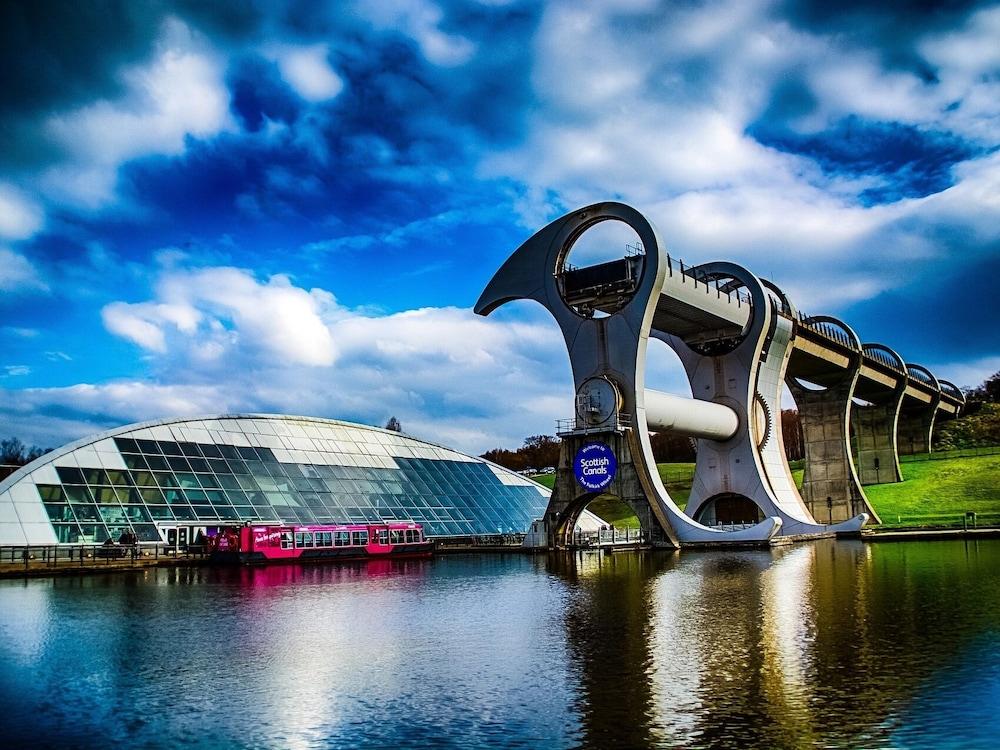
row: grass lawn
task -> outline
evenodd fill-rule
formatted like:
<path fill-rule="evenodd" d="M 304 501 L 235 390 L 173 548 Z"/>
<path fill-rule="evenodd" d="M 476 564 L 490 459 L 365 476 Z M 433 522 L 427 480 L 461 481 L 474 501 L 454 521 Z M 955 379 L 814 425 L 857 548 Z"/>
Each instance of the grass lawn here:
<path fill-rule="evenodd" d="M 901 526 L 962 526 L 966 511 L 976 512 L 978 525 L 1000 525 L 1000 456 L 995 454 L 928 461 L 926 456 L 901 457 L 904 481 L 900 483 L 868 486 L 865 491 L 886 527 Z M 690 492 L 694 471 L 694 463 L 658 464 L 659 474 L 670 496 L 680 508 L 684 509 Z M 624 505 L 611 496 L 604 496 L 591 503 L 590 510 L 618 527 L 637 526 L 637 520 Z M 801 487 L 803 471 L 801 460 L 790 463 L 796 485 Z M 542 475 L 533 479 L 551 488 L 555 475 Z"/>
<path fill-rule="evenodd" d="M 921 456 L 912 461 L 903 456 L 901 467 L 904 479 L 902 483 L 869 486 L 864 489 L 886 526 L 931 526 L 942 525 L 961 526 L 966 511 L 976 512 L 978 525 L 995 525 L 1000 523 L 1000 455 L 991 455 L 940 460 L 921 460 Z"/>

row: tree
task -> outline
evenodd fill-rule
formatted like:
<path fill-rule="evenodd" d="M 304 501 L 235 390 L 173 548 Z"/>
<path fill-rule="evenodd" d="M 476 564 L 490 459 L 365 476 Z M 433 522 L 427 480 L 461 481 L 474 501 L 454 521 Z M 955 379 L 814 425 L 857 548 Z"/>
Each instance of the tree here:
<path fill-rule="evenodd" d="M 0 440 L 0 464 L 23 466 L 50 451 L 52 449 L 43 449 L 33 445 L 29 449 L 18 437 L 12 437 L 8 439 Z"/>
<path fill-rule="evenodd" d="M 935 429 L 935 450 L 946 450 L 1000 445 L 1000 371 L 987 378 L 977 387 L 965 390 L 967 402 L 959 418 L 941 423 L 940 429 Z"/>
<path fill-rule="evenodd" d="M 522 471 L 528 468 L 540 469 L 558 464 L 561 443 L 558 438 L 546 435 L 535 435 L 525 439 L 523 446 L 516 451 L 512 451 L 498 447 L 484 453 L 481 457 L 506 468 L 516 471 Z"/>
<path fill-rule="evenodd" d="M 804 459 L 805 453 L 804 437 L 799 413 L 793 409 L 783 409 L 781 413 L 781 427 L 786 457 L 789 461 Z"/>
<path fill-rule="evenodd" d="M 387 430 L 402 433 L 402 427 L 400 422 L 395 416 L 391 416 L 387 423 L 386 422 L 385 429 Z"/>
<path fill-rule="evenodd" d="M 670 463 L 693 462 L 696 458 L 695 442 L 690 438 L 665 432 L 650 435 L 650 441 L 654 460 L 658 463 Z"/>
<path fill-rule="evenodd" d="M 547 435 L 534 435 L 525 439 L 523 447 L 519 451 L 523 456 L 528 467 L 541 468 L 557 465 L 559 458 L 560 442 L 556 437 Z"/>

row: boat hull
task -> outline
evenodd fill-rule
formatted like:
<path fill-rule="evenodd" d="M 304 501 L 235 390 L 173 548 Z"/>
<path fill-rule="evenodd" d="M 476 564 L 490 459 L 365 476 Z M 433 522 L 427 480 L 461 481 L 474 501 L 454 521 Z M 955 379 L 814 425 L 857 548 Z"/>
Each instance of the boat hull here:
<path fill-rule="evenodd" d="M 345 548 L 282 550 L 286 553 L 279 556 L 272 556 L 263 551 L 213 551 L 209 557 L 210 563 L 222 565 L 251 565 L 301 562 L 302 563 L 324 563 L 382 559 L 409 559 L 430 557 L 434 549 L 434 542 L 425 542 L 417 544 L 411 544 L 396 546 L 391 549 L 372 552 L 362 548 L 351 547 Z"/>

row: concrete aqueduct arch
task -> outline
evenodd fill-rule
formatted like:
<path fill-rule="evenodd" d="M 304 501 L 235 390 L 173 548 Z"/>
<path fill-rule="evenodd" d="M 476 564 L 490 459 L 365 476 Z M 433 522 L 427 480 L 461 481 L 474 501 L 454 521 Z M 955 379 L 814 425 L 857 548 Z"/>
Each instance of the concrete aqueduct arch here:
<path fill-rule="evenodd" d="M 615 457 L 618 468 L 599 491 L 615 494 L 632 507 L 654 545 L 766 542 L 776 535 L 858 532 L 872 514 L 854 464 L 850 443 L 852 404 L 863 380 L 862 396 L 891 386 L 893 464 L 896 419 L 910 378 L 903 365 L 901 378 L 886 374 L 882 347 L 863 344 L 848 326 L 830 317 L 803 317 L 778 287 L 737 264 L 718 262 L 687 269 L 670 259 L 654 226 L 637 210 L 613 201 L 581 208 L 547 225 L 523 244 L 497 271 L 474 308 L 484 316 L 511 300 L 532 299 L 544 306 L 557 321 L 569 354 L 576 393 L 574 418 L 563 427 L 560 464 L 545 519 L 549 546 L 564 547 L 579 515 L 598 492 L 582 487 L 573 460 L 598 442 Z M 669 431 L 697 439 L 698 453 L 694 484 L 685 512 L 673 502 L 658 476 L 649 438 L 650 432 Z M 567 256 L 583 233 L 603 221 L 621 221 L 637 233 L 645 253 L 578 270 L 567 265 Z M 650 336 L 666 342 L 680 356 L 695 398 L 691 400 L 645 388 L 646 347 Z M 781 392 L 786 380 L 801 404 L 807 453 L 805 500 L 796 488 L 785 456 L 780 420 Z M 942 397 L 928 380 L 910 395 L 916 401 L 912 413 L 921 435 L 927 423 L 926 409 L 933 404 L 928 434 Z M 945 393 L 952 412 L 957 414 L 959 393 Z"/>

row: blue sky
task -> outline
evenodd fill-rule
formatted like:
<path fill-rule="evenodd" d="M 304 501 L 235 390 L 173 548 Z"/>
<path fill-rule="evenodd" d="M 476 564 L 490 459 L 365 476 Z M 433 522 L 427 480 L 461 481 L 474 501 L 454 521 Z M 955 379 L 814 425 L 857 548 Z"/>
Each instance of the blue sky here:
<path fill-rule="evenodd" d="M 780 284 L 804 311 L 842 316 L 867 341 L 880 341 L 960 385 L 975 385 L 1000 367 L 1000 318 L 995 283 L 1000 267 L 1000 9 L 997 3 L 841 3 L 725 2 L 561 2 L 390 0 L 375 2 L 205 3 L 164 2 L 13 2 L 0 5 L 0 433 L 49 446 L 110 426 L 162 416 L 243 411 L 298 413 L 382 424 L 394 414 L 412 434 L 476 452 L 546 432 L 572 409 L 569 370 L 555 324 L 526 302 L 481 320 L 469 310 L 499 264 L 543 223 L 581 205 L 605 199 L 625 200 L 653 218 L 673 255 L 692 263 L 731 259 Z M 665 350 L 651 352 L 651 385 L 684 393 L 680 366 Z"/>

